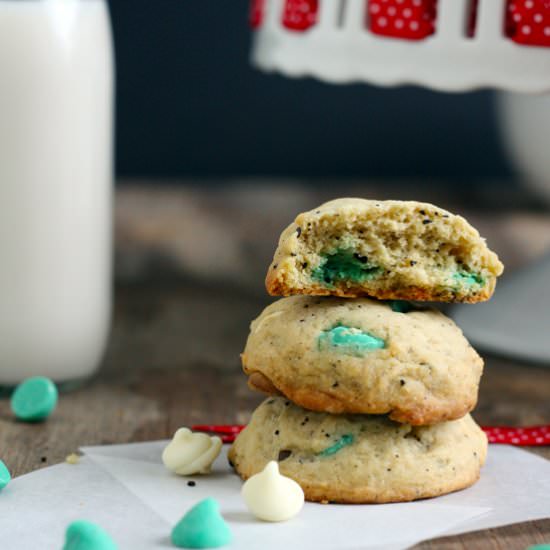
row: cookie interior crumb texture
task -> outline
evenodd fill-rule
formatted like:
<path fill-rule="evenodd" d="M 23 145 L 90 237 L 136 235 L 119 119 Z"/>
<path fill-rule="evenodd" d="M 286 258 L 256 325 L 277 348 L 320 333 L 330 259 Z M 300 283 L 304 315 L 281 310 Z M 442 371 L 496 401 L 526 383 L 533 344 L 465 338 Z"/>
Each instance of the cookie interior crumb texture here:
<path fill-rule="evenodd" d="M 462 417 L 475 407 L 483 362 L 453 321 L 437 310 L 429 308 L 400 308 L 397 312 L 392 304 L 367 298 L 348 299 L 333 297 L 293 296 L 280 299 L 267 307 L 251 325 L 251 329 L 242 358 L 244 372 L 248 375 L 250 387 L 271 395 L 282 394 L 299 405 L 315 411 L 341 413 L 389 414 L 393 420 L 417 425 L 430 424 Z"/>
<path fill-rule="evenodd" d="M 269 461 L 278 460 L 281 473 L 299 483 L 309 501 L 345 503 L 377 503 L 406 501 L 437 496 L 468 487 L 477 480 L 487 452 L 487 438 L 469 415 L 457 420 L 424 427 L 415 427 L 394 422 L 384 416 L 362 415 L 334 415 L 307 411 L 281 398 L 269 398 L 256 410 L 248 427 L 240 434 L 229 452 L 229 458 L 242 478 L 246 479 L 262 470 Z"/>
<path fill-rule="evenodd" d="M 497 278 L 503 271 L 502 264 L 473 227 L 463 218 L 430 204 L 411 201 L 379 201 L 345 198 L 328 202 L 313 210 L 303 213 L 282 233 L 273 261 L 268 270 L 266 285 L 269 294 L 286 296 L 294 294 L 333 295 L 349 297 L 370 296 L 382 299 L 459 302 L 480 302 L 490 298 L 494 290 Z"/>

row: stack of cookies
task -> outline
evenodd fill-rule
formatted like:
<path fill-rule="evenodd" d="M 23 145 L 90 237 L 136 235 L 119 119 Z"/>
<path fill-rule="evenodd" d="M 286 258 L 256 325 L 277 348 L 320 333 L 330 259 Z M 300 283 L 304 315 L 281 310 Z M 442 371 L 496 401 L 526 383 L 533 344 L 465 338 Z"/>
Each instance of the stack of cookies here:
<path fill-rule="evenodd" d="M 300 483 L 309 501 L 352 503 L 396 502 L 436 496 L 467 487 L 477 480 L 487 452 L 487 438 L 468 413 L 475 407 L 483 362 L 455 324 L 438 310 L 418 305 L 421 301 L 477 302 L 489 299 L 503 268 L 496 255 L 488 249 L 483 239 L 464 219 L 432 205 L 414 202 L 338 199 L 301 215 L 283 232 L 265 283 L 270 294 L 285 297 L 268 306 L 253 323 L 242 359 L 250 387 L 270 395 L 254 413 L 250 423 L 235 442 L 228 455 L 238 473 L 245 479 L 259 472 L 270 460 L 278 460 L 281 472 Z"/>

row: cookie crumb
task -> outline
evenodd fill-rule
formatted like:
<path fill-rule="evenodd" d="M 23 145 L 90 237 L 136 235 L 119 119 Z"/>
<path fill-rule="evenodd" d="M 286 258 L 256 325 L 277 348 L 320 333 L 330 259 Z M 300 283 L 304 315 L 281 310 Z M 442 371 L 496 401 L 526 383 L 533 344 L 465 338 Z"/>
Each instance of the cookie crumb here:
<path fill-rule="evenodd" d="M 74 465 L 78 464 L 80 461 L 80 455 L 79 455 L 75 453 L 71 453 L 65 458 L 65 462 L 69 464 Z"/>

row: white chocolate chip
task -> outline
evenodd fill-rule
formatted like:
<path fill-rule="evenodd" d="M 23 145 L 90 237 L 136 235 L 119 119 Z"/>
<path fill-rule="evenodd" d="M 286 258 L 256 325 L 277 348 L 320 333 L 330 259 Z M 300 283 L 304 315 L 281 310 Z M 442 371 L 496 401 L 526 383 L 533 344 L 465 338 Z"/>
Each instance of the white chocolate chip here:
<path fill-rule="evenodd" d="M 251 477 L 244 483 L 241 493 L 250 512 L 259 519 L 274 522 L 286 521 L 297 515 L 303 507 L 304 501 L 304 494 L 300 485 L 290 478 L 280 475 L 277 461 L 271 461 L 266 466 L 263 471 Z"/>
<path fill-rule="evenodd" d="M 211 465 L 219 454 L 222 447 L 222 442 L 220 438 L 215 436 L 212 437 L 202 433 L 194 433 L 187 428 L 180 428 L 175 433 L 172 440 L 166 447 L 163 452 L 162 457 L 163 462 L 167 468 L 179 475 L 206 474 L 210 472 Z"/>

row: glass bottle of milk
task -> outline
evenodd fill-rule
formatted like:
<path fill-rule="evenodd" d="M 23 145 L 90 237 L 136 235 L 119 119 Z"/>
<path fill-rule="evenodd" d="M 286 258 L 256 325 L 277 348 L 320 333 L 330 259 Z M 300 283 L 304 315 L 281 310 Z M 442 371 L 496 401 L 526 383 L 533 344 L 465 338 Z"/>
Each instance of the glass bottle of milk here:
<path fill-rule="evenodd" d="M 48 376 L 60 383 L 86 379 L 97 369 L 104 351 L 109 326 L 111 294 L 111 240 L 113 51 L 108 9 L 105 0 L 0 0 L 0 386 L 11 386 L 32 375 Z"/>

